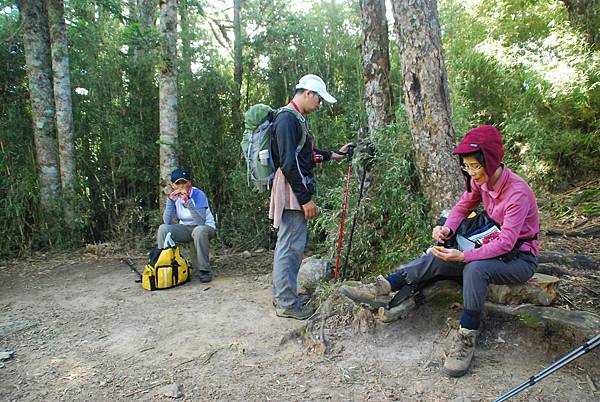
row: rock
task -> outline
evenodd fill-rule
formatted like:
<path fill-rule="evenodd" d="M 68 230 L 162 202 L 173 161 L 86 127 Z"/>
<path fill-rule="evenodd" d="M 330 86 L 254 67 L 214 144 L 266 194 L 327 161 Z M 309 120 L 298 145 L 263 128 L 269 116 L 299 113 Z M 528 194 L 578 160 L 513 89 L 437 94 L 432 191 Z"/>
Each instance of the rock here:
<path fill-rule="evenodd" d="M 377 315 L 381 318 L 382 322 L 390 322 L 406 318 L 410 312 L 416 309 L 420 303 L 430 303 L 437 306 L 447 306 L 458 301 L 462 296 L 461 287 L 456 282 L 448 280 L 441 280 L 425 288 L 421 292 L 420 300 L 415 300 L 415 297 L 410 297 L 399 305 L 388 310 L 384 308 L 380 308 Z"/>
<path fill-rule="evenodd" d="M 506 285 L 490 285 L 487 299 L 492 302 L 500 304 L 511 304 L 515 305 L 524 304 L 532 304 L 536 305 L 547 306 L 557 299 L 559 295 L 558 290 L 559 279 L 556 277 L 539 273 L 535 273 L 533 277 L 527 282 L 522 284 Z"/>
<path fill-rule="evenodd" d="M 0 351 L 0 360 L 6 360 L 12 358 L 15 352 L 13 351 Z"/>
<path fill-rule="evenodd" d="M 256 249 L 254 252 L 255 254 L 259 254 L 264 252 L 267 251 L 263 248 L 258 248 L 260 249 Z"/>
<path fill-rule="evenodd" d="M 303 260 L 299 271 L 297 280 L 299 293 L 307 293 L 312 294 L 322 280 L 329 280 L 332 276 L 332 271 L 328 260 L 321 259 L 316 256 L 312 256 Z"/>
<path fill-rule="evenodd" d="M 161 388 L 159 392 L 165 397 L 178 398 L 182 397 L 183 395 L 181 392 L 178 384 L 170 384 Z"/>
<path fill-rule="evenodd" d="M 11 321 L 0 322 L 0 337 L 6 336 L 8 335 L 34 326 L 35 324 L 29 321 L 25 320 L 17 320 Z"/>
<path fill-rule="evenodd" d="M 252 253 L 250 251 L 246 250 L 243 252 L 242 253 L 242 257 L 248 259 L 246 258 L 250 258 L 252 257 Z"/>

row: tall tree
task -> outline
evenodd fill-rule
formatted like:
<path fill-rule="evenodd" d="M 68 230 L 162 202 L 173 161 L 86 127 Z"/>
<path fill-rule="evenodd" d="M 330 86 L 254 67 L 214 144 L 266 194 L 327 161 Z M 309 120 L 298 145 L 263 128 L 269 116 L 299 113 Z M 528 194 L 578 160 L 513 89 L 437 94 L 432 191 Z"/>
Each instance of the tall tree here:
<path fill-rule="evenodd" d="M 55 107 L 56 111 L 56 124 L 60 164 L 60 170 L 62 189 L 65 202 L 64 215 L 67 223 L 73 223 L 76 179 L 76 172 L 73 119 L 71 93 L 71 84 L 69 66 L 69 58 L 64 16 L 64 5 L 63 0 L 47 0 L 48 18 L 50 35 Z"/>
<path fill-rule="evenodd" d="M 600 47 L 600 0 L 562 0 L 567 9 L 570 21 L 577 27 L 582 30 L 586 36 L 588 43 L 597 49 Z"/>
<path fill-rule="evenodd" d="M 184 77 L 191 77 L 191 65 L 192 61 L 191 38 L 188 0 L 180 0 L 179 7 L 181 30 L 182 54 L 183 63 L 184 69 L 183 73 Z"/>
<path fill-rule="evenodd" d="M 394 118 L 393 99 L 390 88 L 390 69 L 388 28 L 385 10 L 385 0 L 360 0 L 360 10 L 363 34 L 362 55 L 363 72 L 365 83 L 365 104 L 368 121 L 369 131 L 373 133 L 391 123 Z"/>
<path fill-rule="evenodd" d="M 159 116 L 160 138 L 160 201 L 163 205 L 170 188 L 170 174 L 178 165 L 177 153 L 178 143 L 178 127 L 177 104 L 178 91 L 177 82 L 177 0 L 160 0 L 160 40 L 161 54 L 159 88 Z"/>
<path fill-rule="evenodd" d="M 241 114 L 240 110 L 241 106 L 241 91 L 243 71 L 242 44 L 241 13 L 243 2 L 243 0 L 234 0 L 233 28 L 234 32 L 234 91 L 232 101 L 232 116 L 234 132 L 238 133 L 242 130 L 241 123 Z"/>
<path fill-rule="evenodd" d="M 32 108 L 32 114 L 35 146 L 38 169 L 41 205 L 47 211 L 52 211 L 55 206 L 55 201 L 60 193 L 60 183 L 56 140 L 55 135 L 54 116 L 55 112 L 52 85 L 52 74 L 47 10 L 44 0 L 19 0 L 18 4 L 29 80 L 29 89 Z"/>
<path fill-rule="evenodd" d="M 444 59 L 436 0 L 394 0 L 392 2 L 404 83 L 403 87 L 410 131 L 416 153 L 415 163 L 422 191 L 431 206 L 431 215 L 436 215 L 456 202 L 462 191 L 463 185 L 457 158 L 452 157 L 451 151 L 455 143 L 455 134 L 453 128 L 447 76 Z"/>

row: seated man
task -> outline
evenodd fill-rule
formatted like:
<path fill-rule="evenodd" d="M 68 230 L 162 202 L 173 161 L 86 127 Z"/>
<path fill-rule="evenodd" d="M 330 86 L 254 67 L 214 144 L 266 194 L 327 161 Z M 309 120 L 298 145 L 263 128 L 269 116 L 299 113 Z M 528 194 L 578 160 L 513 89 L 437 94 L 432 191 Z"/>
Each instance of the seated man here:
<path fill-rule="evenodd" d="M 476 337 L 489 284 L 509 284 L 526 282 L 535 272 L 540 247 L 537 235 L 540 229 L 538 211 L 535 195 L 527 183 L 502 163 L 504 155 L 503 142 L 500 132 L 492 126 L 482 126 L 469 131 L 453 153 L 459 156 L 462 171 L 466 181 L 466 191 L 450 212 L 444 226 L 436 226 L 433 230 L 433 237 L 437 242 L 444 243 L 451 238 L 464 218 L 480 204 L 494 221 L 500 225 L 500 231 L 485 239 L 481 247 L 463 251 L 444 247 L 433 247 L 426 255 L 399 267 L 397 272 L 386 277 L 379 276 L 375 283 L 356 287 L 341 286 L 340 291 L 355 301 L 369 303 L 379 296 L 388 294 L 393 291 L 399 291 L 399 298 L 408 297 L 418 285 L 437 277 L 462 276 L 464 306 L 460 320 L 460 327 L 451 350 L 447 355 L 444 365 L 445 374 L 456 377 L 464 375 L 469 368 L 475 348 Z"/>
<path fill-rule="evenodd" d="M 193 186 L 191 180 L 189 172 L 181 168 L 177 168 L 171 173 L 172 191 L 169 195 L 163 215 L 164 224 L 160 225 L 157 235 L 157 246 L 163 249 L 166 236 L 170 232 L 173 240 L 177 243 L 193 242 L 191 262 L 193 269 L 201 282 L 209 282 L 213 279 L 209 261 L 209 241 L 215 234 L 216 226 L 214 218 L 209 207 L 207 197 L 203 191 Z"/>

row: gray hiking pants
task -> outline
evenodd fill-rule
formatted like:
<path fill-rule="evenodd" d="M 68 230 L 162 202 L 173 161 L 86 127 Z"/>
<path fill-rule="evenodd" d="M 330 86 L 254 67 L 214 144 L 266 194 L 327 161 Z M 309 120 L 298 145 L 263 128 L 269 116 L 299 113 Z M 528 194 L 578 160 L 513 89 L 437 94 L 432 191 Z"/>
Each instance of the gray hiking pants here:
<path fill-rule="evenodd" d="M 273 287 L 272 291 L 273 295 L 273 301 L 276 307 L 283 308 L 297 309 L 301 308 L 297 292 L 297 278 L 307 240 L 308 229 L 307 222 L 304 217 L 304 212 L 296 210 L 284 210 L 278 232 L 273 265 Z"/>
<path fill-rule="evenodd" d="M 193 242 L 191 259 L 192 267 L 199 270 L 206 271 L 210 271 L 209 252 L 209 240 L 214 237 L 215 231 L 211 226 L 203 225 L 161 224 L 158 230 L 157 237 L 157 244 L 158 248 L 163 248 L 166 236 L 170 231 L 172 239 L 178 244 Z"/>
<path fill-rule="evenodd" d="M 467 263 L 447 262 L 435 257 L 430 253 L 399 267 L 399 273 L 404 276 L 408 283 L 415 285 L 433 278 L 441 276 L 463 276 L 463 289 L 464 309 L 482 312 L 489 284 L 508 284 L 523 283 L 532 277 L 537 266 L 537 258 L 531 254 L 521 253 L 510 262 L 505 262 L 498 259 L 477 260 Z"/>

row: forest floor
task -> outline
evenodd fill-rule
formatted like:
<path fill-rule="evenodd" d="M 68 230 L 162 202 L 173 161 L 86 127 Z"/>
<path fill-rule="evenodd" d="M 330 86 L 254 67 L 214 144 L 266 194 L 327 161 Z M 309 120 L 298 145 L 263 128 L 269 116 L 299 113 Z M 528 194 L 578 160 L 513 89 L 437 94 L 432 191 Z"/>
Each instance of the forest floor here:
<path fill-rule="evenodd" d="M 4 262 L 0 268 L 0 351 L 16 351 L 0 370 L 0 401 L 155 401 L 172 400 L 164 386 L 177 383 L 182 401 L 263 401 L 338 400 L 459 401 L 491 400 L 521 383 L 579 345 L 555 334 L 528 327 L 515 320 L 486 316 L 470 373 L 459 379 L 448 378 L 441 372 L 448 336 L 447 317 L 458 318 L 458 309 L 423 306 L 403 320 L 387 324 L 378 322 L 369 333 L 358 333 L 342 328 L 332 342 L 336 342 L 335 353 L 323 355 L 312 352 L 294 333 L 306 323 L 277 317 L 271 304 L 270 274 L 273 252 L 263 251 L 245 259 L 239 252 L 217 252 L 213 259 L 217 276 L 214 281 L 206 285 L 195 280 L 178 288 L 150 293 L 134 282 L 135 274 L 108 249 L 82 250 L 67 254 L 41 254 L 31 258 Z M 600 401 L 600 347 L 563 368 L 513 399 L 517 401 Z M 561 280 L 560 308 L 600 312 L 600 274 L 597 267 L 587 269 L 563 267 L 559 269 Z M 600 238 L 571 235 L 543 237 L 545 249 L 587 256 L 600 261 Z M 141 268 L 147 257 L 140 253 L 129 257 Z M 554 221 L 552 227 L 565 233 L 574 230 Z M 585 222 L 578 230 L 598 222 Z"/>

